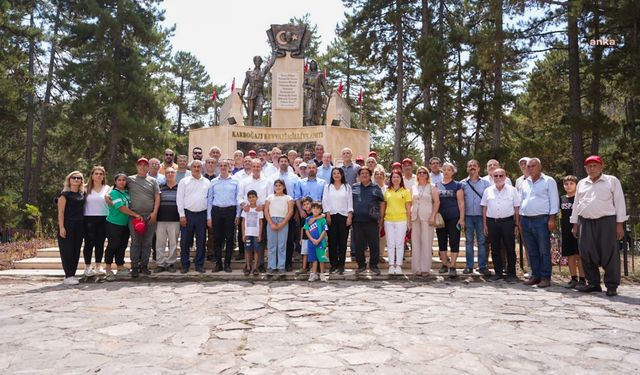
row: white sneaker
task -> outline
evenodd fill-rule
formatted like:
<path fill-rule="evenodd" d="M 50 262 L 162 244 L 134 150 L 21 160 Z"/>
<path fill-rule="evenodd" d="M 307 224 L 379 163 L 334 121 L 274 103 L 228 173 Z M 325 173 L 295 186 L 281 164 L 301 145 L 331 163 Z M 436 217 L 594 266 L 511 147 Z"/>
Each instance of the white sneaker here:
<path fill-rule="evenodd" d="M 396 266 L 395 274 L 398 275 L 403 275 L 403 272 L 401 266 Z"/>
<path fill-rule="evenodd" d="M 105 275 L 106 273 L 106 272 L 101 264 L 100 266 L 98 266 L 96 270 L 95 269 L 96 274 L 101 275 Z"/>
<path fill-rule="evenodd" d="M 85 267 L 84 276 L 88 277 L 95 276 L 96 273 L 95 272 L 90 266 Z"/>
<path fill-rule="evenodd" d="M 327 277 L 324 273 L 321 273 L 320 276 L 320 281 L 325 282 L 326 282 L 328 278 Z"/>
<path fill-rule="evenodd" d="M 74 277 L 68 277 L 64 279 L 63 282 L 64 285 L 78 285 L 79 283 L 78 279 L 77 279 Z"/>
<path fill-rule="evenodd" d="M 309 277 L 308 281 L 311 282 L 318 280 L 318 276 L 317 274 L 312 272 Z"/>

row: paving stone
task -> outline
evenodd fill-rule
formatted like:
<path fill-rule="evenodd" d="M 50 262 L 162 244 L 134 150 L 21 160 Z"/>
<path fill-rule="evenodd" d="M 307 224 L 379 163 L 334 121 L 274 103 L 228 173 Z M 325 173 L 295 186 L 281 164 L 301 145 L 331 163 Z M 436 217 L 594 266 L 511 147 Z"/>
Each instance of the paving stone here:
<path fill-rule="evenodd" d="M 615 348 L 599 346 L 595 346 L 588 349 L 584 354 L 586 356 L 601 359 L 620 361 L 627 353 L 624 351 L 615 349 Z"/>

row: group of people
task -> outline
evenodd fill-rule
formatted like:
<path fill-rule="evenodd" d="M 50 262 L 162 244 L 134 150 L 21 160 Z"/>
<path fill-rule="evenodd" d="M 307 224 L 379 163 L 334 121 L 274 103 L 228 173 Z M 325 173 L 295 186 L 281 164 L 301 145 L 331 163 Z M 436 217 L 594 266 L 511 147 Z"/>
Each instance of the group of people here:
<path fill-rule="evenodd" d="M 368 271 L 380 275 L 380 249 L 387 248 L 389 274 L 403 274 L 405 248 L 410 244 L 412 274 L 424 277 L 431 273 L 432 249 L 435 234 L 442 266 L 438 272 L 455 278 L 462 231 L 466 239 L 464 275 L 479 272 L 491 281 L 517 282 L 515 240 L 519 231 L 524 241 L 532 274 L 523 284 L 544 288 L 550 285 L 551 267 L 550 235 L 556 228 L 559 213 L 561 217 L 563 255 L 568 257 L 572 279 L 566 286 L 586 292 L 601 291 L 599 265 L 605 269 L 604 280 L 608 295 L 616 295 L 620 279 L 620 264 L 616 240 L 622 237 L 626 211 L 620 182 L 613 176 L 603 174 L 604 163 L 599 156 L 590 156 L 584 163 L 588 177 L 579 181 L 575 176 L 566 176 L 562 183 L 567 194 L 560 198 L 555 180 L 542 172 L 542 162 L 537 158 L 522 158 L 519 162 L 522 175 L 513 184 L 497 160 L 488 160 L 484 177 L 478 160 L 469 160 L 466 165 L 468 176 L 460 181 L 455 180 L 456 166 L 436 157 L 414 170 L 414 161 L 409 158 L 393 163 L 388 173 L 377 161 L 377 153 L 355 158 L 350 148 L 344 148 L 338 161 L 319 144 L 299 155 L 294 149 L 285 154 L 278 148 L 234 152 L 231 158 L 224 158 L 219 147 L 211 147 L 207 159 L 199 146 L 193 149 L 190 164 L 186 155 L 175 156 L 174 150 L 166 149 L 163 160 L 141 158 L 136 161 L 136 175 L 115 174 L 112 187 L 107 185 L 105 168 L 94 166 L 86 183 L 80 171 L 68 174 L 58 201 L 59 242 L 66 284 L 77 284 L 75 276 L 83 239 L 86 277 L 105 272 L 107 281 L 117 278 L 111 266 L 115 257 L 117 275 L 150 274 L 149 263 L 153 250 L 157 272 L 177 272 L 177 245 L 180 240 L 180 272 L 187 273 L 191 267 L 190 251 L 195 241 L 194 271 L 204 274 L 206 258 L 214 262 L 213 272 L 231 272 L 231 260 L 237 237 L 239 251 L 238 259 L 245 259 L 244 274 L 248 276 L 265 272 L 270 275 L 293 271 L 293 253 L 301 253 L 302 267 L 297 274 L 309 273 L 309 280 L 326 280 L 325 264 L 329 264 L 329 273 L 344 273 L 349 236 L 351 232 L 351 256 L 357 259 L 356 275 Z M 124 255 L 131 236 L 131 270 L 124 269 Z M 105 257 L 106 270 L 101 268 L 105 237 L 108 241 Z M 477 248 L 478 269 L 474 270 L 475 244 Z M 495 273 L 487 266 L 490 251 Z M 94 248 L 96 267 L 91 265 Z"/>

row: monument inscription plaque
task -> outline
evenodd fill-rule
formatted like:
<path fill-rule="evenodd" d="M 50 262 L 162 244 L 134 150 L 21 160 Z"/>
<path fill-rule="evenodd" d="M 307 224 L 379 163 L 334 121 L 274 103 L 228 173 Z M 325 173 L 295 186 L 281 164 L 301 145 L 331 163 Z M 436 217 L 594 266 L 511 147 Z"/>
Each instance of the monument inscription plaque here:
<path fill-rule="evenodd" d="M 274 98 L 275 98 L 274 109 L 294 110 L 299 109 L 301 101 L 300 98 L 300 92 L 301 82 L 299 73 L 287 72 L 277 72 L 275 77 L 276 87 Z"/>

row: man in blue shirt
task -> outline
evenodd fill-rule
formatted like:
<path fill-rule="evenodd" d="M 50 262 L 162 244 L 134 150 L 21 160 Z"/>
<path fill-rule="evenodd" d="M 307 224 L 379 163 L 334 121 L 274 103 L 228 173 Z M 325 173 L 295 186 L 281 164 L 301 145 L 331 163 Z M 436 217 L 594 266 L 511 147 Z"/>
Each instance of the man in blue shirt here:
<path fill-rule="evenodd" d="M 467 166 L 468 177 L 462 180 L 461 183 L 463 189 L 465 202 L 465 225 L 466 247 L 466 267 L 463 271 L 463 274 L 470 274 L 473 272 L 474 258 L 474 235 L 478 245 L 478 264 L 479 272 L 485 276 L 492 276 L 487 266 L 487 254 L 485 241 L 485 237 L 483 231 L 482 208 L 480 204 L 484 190 L 490 186 L 490 183 L 479 176 L 480 166 L 478 161 L 473 159 L 468 161 Z"/>
<path fill-rule="evenodd" d="M 553 178 L 543 174 L 540 159 L 533 158 L 528 161 L 527 166 L 529 177 L 524 180 L 521 187 L 520 228 L 526 247 L 532 271 L 532 276 L 524 285 L 536 285 L 540 288 L 549 287 L 552 269 L 550 247 L 550 233 L 556 229 L 557 216 L 559 209 L 559 196 L 556 182 Z"/>
<path fill-rule="evenodd" d="M 222 246 L 224 242 L 226 246 L 225 253 L 224 271 L 228 273 L 232 272 L 231 265 L 231 258 L 234 246 L 234 230 L 237 223 L 240 212 L 237 203 L 237 199 L 239 183 L 238 180 L 233 178 L 230 173 L 230 164 L 228 160 L 224 159 L 220 159 L 219 164 L 220 172 L 220 176 L 212 180 L 208 194 L 207 217 L 207 224 L 210 230 L 208 235 L 213 235 L 213 247 L 216 264 L 212 272 L 218 272 L 223 270 L 222 255 Z"/>
<path fill-rule="evenodd" d="M 317 167 L 314 163 L 310 163 L 307 168 L 308 170 L 308 177 L 301 180 L 296 184 L 294 197 L 299 214 L 301 219 L 305 219 L 307 215 L 302 206 L 301 199 L 307 196 L 311 197 L 315 201 L 322 201 L 324 187 L 328 183 L 324 180 L 317 178 Z"/>
<path fill-rule="evenodd" d="M 324 153 L 322 157 L 322 165 L 318 166 L 317 171 L 317 177 L 323 180 L 329 184 L 333 167 L 332 164 L 332 155 L 329 153 Z"/>

